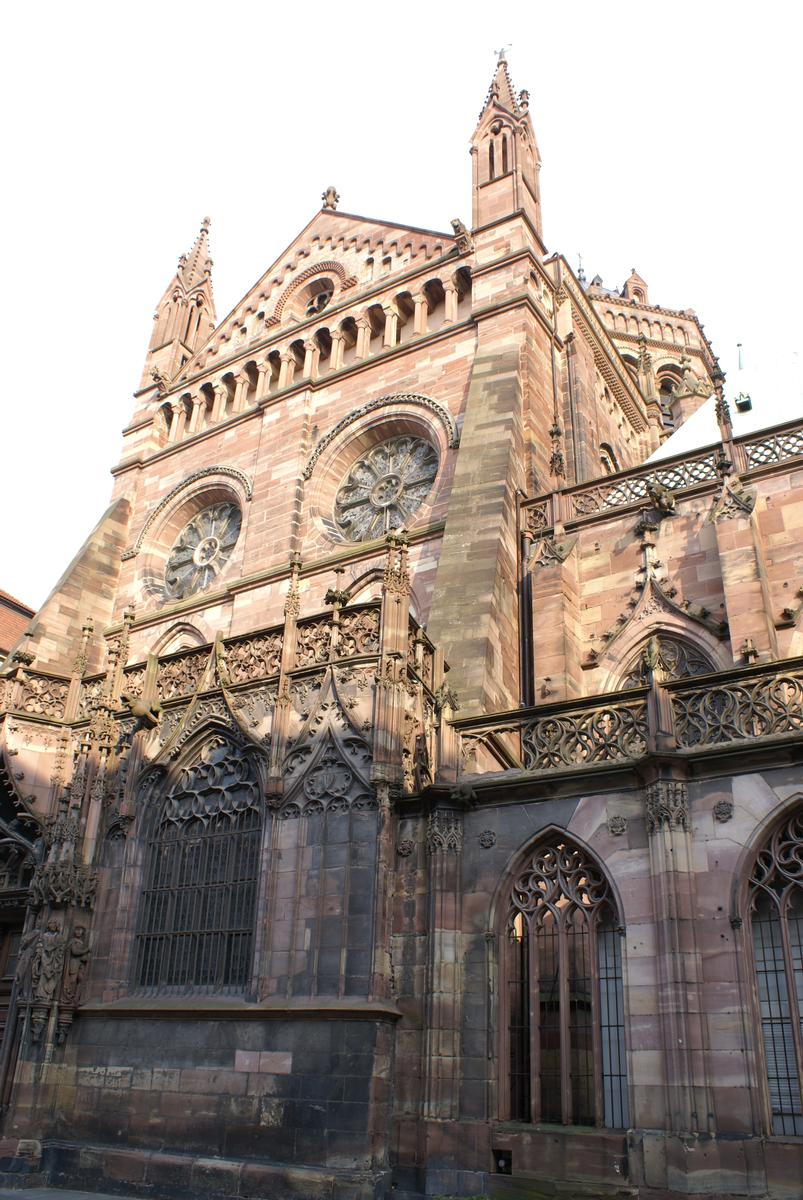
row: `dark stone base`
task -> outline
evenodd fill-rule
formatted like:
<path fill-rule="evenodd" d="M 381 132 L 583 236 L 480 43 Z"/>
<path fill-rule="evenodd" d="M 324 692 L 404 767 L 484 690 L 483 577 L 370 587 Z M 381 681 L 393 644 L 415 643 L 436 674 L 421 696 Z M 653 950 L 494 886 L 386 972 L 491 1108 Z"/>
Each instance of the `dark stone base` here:
<path fill-rule="evenodd" d="M 217 1158 L 61 1142 L 44 1142 L 41 1161 L 35 1172 L 28 1161 L 18 1158 L 0 1158 L 0 1181 L 7 1187 L 47 1186 L 79 1189 L 161 1200 L 385 1200 L 390 1194 L 390 1171 L 356 1171 L 304 1168 L 289 1164 Z"/>

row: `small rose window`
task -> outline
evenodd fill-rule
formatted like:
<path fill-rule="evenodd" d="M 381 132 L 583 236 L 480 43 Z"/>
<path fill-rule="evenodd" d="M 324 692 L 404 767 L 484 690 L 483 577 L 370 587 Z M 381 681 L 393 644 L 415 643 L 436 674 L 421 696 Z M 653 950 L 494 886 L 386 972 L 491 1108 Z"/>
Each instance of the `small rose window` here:
<path fill-rule="evenodd" d="M 349 541 L 358 542 L 368 540 L 405 525 L 426 498 L 437 473 L 439 462 L 437 451 L 424 439 L 408 436 L 401 436 L 385 441 L 373 447 L 355 462 L 339 487 L 334 504 L 334 519 L 338 530 Z"/>
<path fill-rule="evenodd" d="M 192 595 L 210 586 L 226 564 L 239 537 L 242 515 L 238 505 L 228 502 L 214 505 L 201 510 L 184 527 L 173 546 L 168 557 L 165 573 L 165 591 L 170 598 L 179 599 Z"/>

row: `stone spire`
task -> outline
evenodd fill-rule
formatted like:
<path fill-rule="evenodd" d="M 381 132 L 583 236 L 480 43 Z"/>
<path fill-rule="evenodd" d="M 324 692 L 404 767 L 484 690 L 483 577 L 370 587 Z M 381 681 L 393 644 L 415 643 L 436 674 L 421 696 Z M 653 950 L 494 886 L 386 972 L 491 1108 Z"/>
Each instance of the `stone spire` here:
<path fill-rule="evenodd" d="M 480 115 L 480 121 L 490 105 L 495 104 L 504 108 L 510 113 L 516 116 L 520 116 L 520 107 L 514 91 L 508 68 L 506 57 L 507 46 L 497 52 L 498 58 L 496 69 L 488 91 L 484 107 Z"/>
<path fill-rule="evenodd" d="M 155 385 L 160 395 L 168 390 L 171 382 L 195 351 L 206 339 L 216 324 L 216 318 L 211 278 L 212 262 L 209 251 L 209 217 L 204 219 L 191 251 L 180 256 L 176 272 L 157 306 L 152 334 L 140 385 L 141 390 Z"/>
<path fill-rule="evenodd" d="M 540 241 L 542 236 L 539 178 L 540 157 L 529 112 L 529 95 L 527 91 L 516 92 L 511 79 L 504 49 L 498 52 L 498 60 L 471 145 L 473 160 L 473 229 L 497 222 L 518 212 L 524 214 Z"/>
<path fill-rule="evenodd" d="M 208 234 L 211 222 L 207 216 L 202 222 L 200 230 L 193 247 L 188 256 L 182 255 L 179 260 L 179 272 L 188 291 L 193 289 L 211 275 L 212 262 L 209 252 Z"/>

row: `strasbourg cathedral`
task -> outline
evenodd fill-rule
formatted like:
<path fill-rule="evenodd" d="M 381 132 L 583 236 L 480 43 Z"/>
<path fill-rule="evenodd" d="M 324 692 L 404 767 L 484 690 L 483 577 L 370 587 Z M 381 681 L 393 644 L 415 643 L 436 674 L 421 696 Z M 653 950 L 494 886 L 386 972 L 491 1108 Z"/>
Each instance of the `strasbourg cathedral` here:
<path fill-rule="evenodd" d="M 353 1200 L 425 1197 L 800 1197 L 803 1169 L 803 421 L 741 434 L 738 409 L 695 313 L 656 306 L 635 270 L 620 291 L 587 280 L 543 244 L 538 152 L 525 91 L 515 92 L 502 55 L 471 142 L 473 219 L 442 233 L 342 213 L 332 187 L 318 212 L 225 320 L 215 316 L 207 221 L 163 294 L 107 510 L 7 658 L 0 679 L 1 1183 L 65 1185 L 144 1196 Z M 706 409 L 711 436 L 690 451 L 684 423 Z"/>

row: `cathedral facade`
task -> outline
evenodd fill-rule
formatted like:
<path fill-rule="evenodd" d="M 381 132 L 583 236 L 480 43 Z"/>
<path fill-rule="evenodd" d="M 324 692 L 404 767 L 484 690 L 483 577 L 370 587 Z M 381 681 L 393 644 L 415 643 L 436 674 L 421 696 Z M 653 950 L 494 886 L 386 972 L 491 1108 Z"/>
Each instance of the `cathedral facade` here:
<path fill-rule="evenodd" d="M 154 1196 L 355 1200 L 431 1196 L 800 1196 L 803 1164 L 803 422 L 748 435 L 735 430 L 720 368 L 694 311 L 659 307 L 635 270 L 619 291 L 585 279 L 542 243 L 539 158 L 526 92 L 516 93 L 501 57 L 472 140 L 473 218 L 441 233 L 344 214 L 331 187 L 319 212 L 225 319 L 215 315 L 207 221 L 162 297 L 108 509 L 11 654 L 2 673 L 0 903 L 2 1176 Z M 710 444 L 673 454 L 672 438 L 703 405 L 713 413 Z"/>

